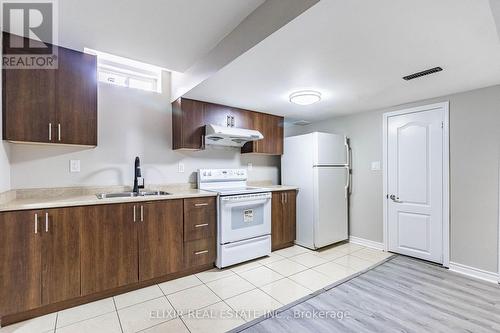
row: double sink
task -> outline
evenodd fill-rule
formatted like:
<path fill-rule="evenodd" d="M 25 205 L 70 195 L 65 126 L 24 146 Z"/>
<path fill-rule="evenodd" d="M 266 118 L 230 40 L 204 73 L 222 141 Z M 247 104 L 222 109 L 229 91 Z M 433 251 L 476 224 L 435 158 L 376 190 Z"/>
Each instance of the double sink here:
<path fill-rule="evenodd" d="M 131 191 L 127 192 L 123 192 L 105 193 L 100 193 L 96 194 L 97 199 L 116 198 L 139 197 L 159 196 L 170 195 L 171 195 L 171 193 L 163 191 L 144 191 L 136 192 Z"/>

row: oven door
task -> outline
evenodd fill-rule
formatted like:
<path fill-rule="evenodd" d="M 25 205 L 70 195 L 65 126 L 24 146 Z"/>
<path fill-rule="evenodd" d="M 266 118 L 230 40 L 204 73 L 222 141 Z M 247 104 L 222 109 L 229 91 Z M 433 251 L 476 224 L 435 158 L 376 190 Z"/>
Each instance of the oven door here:
<path fill-rule="evenodd" d="M 219 222 L 220 240 L 221 244 L 229 243 L 271 234 L 271 193 L 259 193 L 257 194 L 249 194 L 221 197 Z"/>

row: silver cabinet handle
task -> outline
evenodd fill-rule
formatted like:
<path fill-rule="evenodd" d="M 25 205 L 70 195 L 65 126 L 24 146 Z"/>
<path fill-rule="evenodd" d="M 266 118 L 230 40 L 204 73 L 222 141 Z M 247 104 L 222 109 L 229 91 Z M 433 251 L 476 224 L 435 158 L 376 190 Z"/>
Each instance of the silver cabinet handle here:
<path fill-rule="evenodd" d="M 281 193 L 281 203 L 284 204 L 284 193 Z"/>
<path fill-rule="evenodd" d="M 289 194 L 285 193 L 284 192 L 285 204 L 287 204 L 288 200 L 288 195 Z"/>
<path fill-rule="evenodd" d="M 226 117 L 226 123 L 227 127 L 230 127 L 231 125 L 230 117 L 228 114 Z"/>
<path fill-rule="evenodd" d="M 52 139 L 52 125 L 50 122 L 48 125 L 48 133 L 49 141 L 53 140 Z"/>
<path fill-rule="evenodd" d="M 47 233 L 49 230 L 49 215 L 47 211 L 45 214 L 45 232 Z"/>
<path fill-rule="evenodd" d="M 195 255 L 199 255 L 208 253 L 210 251 L 206 250 L 202 250 L 204 251 L 199 251 L 194 253 Z"/>
<path fill-rule="evenodd" d="M 205 224 L 198 224 L 194 226 L 196 228 L 205 227 L 209 225 L 208 223 L 203 223 Z"/>
<path fill-rule="evenodd" d="M 208 206 L 208 203 L 198 203 L 193 206 L 197 207 Z"/>
<path fill-rule="evenodd" d="M 136 222 L 136 207 L 134 204 L 133 209 L 133 222 Z"/>
<path fill-rule="evenodd" d="M 59 122 L 58 127 L 58 141 L 61 141 L 61 125 Z"/>
<path fill-rule="evenodd" d="M 34 233 L 37 234 L 38 232 L 38 215 L 36 212 L 34 215 Z"/>
<path fill-rule="evenodd" d="M 143 205 L 141 205 L 140 210 L 140 214 L 141 222 L 145 221 L 144 220 L 144 209 Z"/>
<path fill-rule="evenodd" d="M 231 127 L 234 127 L 235 123 L 235 119 L 234 116 L 231 116 Z"/>

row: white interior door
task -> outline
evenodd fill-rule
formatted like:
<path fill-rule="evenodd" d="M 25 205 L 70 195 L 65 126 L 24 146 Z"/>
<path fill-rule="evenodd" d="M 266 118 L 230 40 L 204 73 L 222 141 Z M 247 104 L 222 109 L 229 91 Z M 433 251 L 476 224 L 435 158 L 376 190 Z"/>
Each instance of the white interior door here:
<path fill-rule="evenodd" d="M 387 191 L 389 198 L 387 198 L 388 246 L 389 251 L 439 263 L 443 263 L 443 156 L 444 142 L 443 127 L 445 114 L 443 108 L 425 111 L 391 116 L 387 118 Z"/>

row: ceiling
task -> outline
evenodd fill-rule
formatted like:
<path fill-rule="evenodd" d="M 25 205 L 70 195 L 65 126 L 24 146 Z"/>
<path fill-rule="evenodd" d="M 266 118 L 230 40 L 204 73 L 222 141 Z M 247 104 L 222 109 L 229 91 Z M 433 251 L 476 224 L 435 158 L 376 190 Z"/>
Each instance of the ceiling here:
<path fill-rule="evenodd" d="M 214 47 L 246 17 L 265 1 L 263 0 L 143 0 L 122 0 L 118 1 L 104 0 L 59 0 L 59 45 L 80 50 L 86 47 L 148 63 L 176 71 L 184 71 Z"/>
<path fill-rule="evenodd" d="M 492 85 L 500 83 L 500 42 L 488 0 L 321 0 L 320 2 L 238 58 L 189 92 L 186 97 L 282 115 L 292 119 L 319 120 L 334 116 L 381 108 L 404 103 Z M 300 106 L 289 103 L 288 97 L 291 92 L 302 89 L 312 89 L 320 91 L 324 97 L 321 102 L 308 106 Z M 402 76 L 436 66 L 442 66 L 445 71 L 411 81 L 401 80 Z"/>

